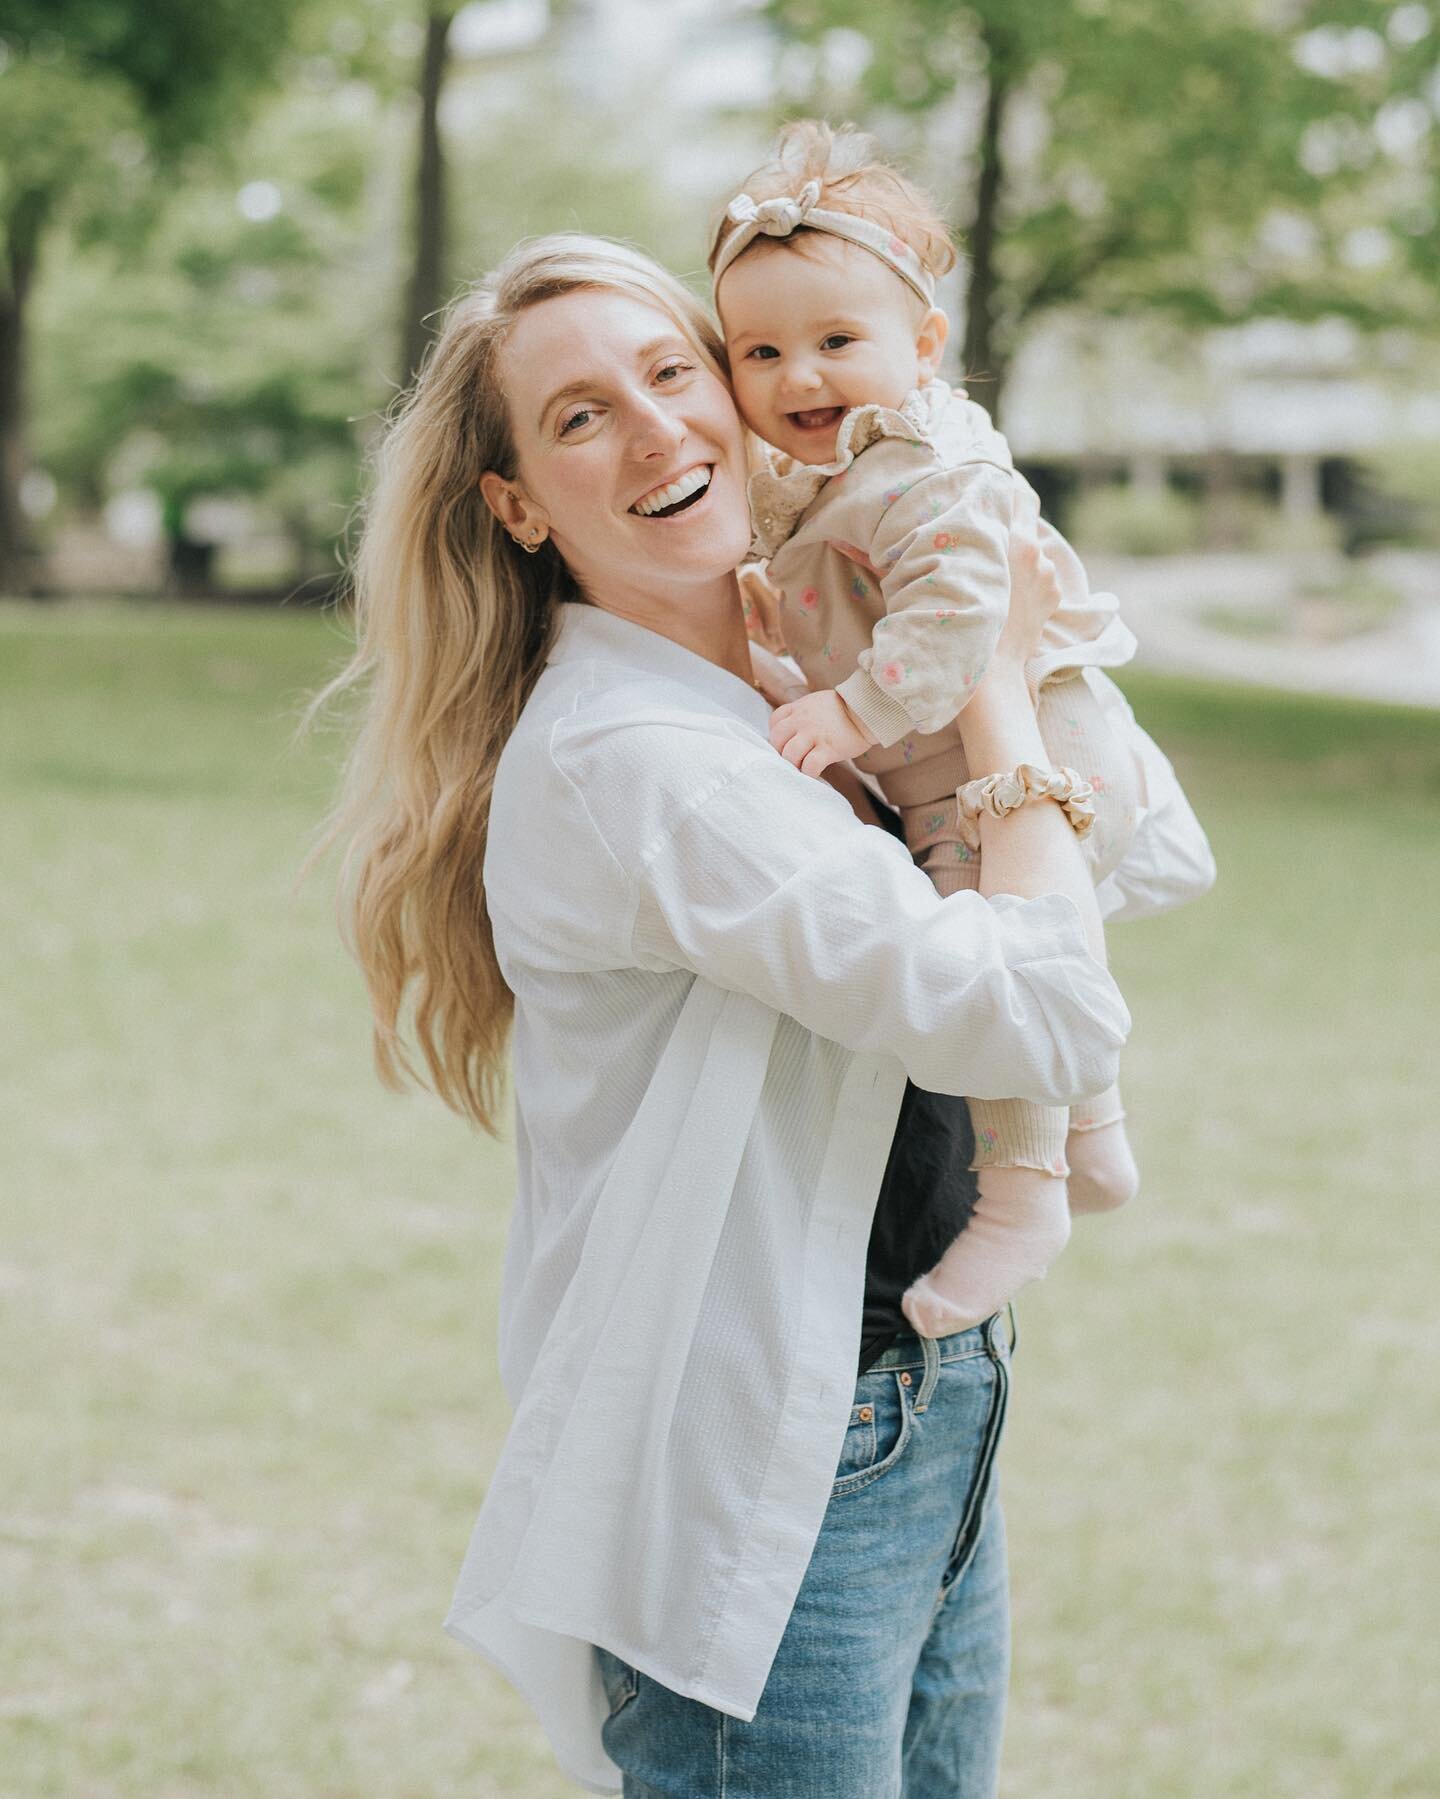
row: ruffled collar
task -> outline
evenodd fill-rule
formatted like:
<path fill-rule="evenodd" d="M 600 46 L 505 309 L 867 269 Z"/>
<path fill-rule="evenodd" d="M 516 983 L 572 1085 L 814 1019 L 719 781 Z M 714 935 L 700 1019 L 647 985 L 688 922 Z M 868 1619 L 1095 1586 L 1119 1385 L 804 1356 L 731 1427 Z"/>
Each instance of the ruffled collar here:
<path fill-rule="evenodd" d="M 869 404 L 846 412 L 838 429 L 835 459 L 822 465 L 806 464 L 762 444 L 764 463 L 750 478 L 748 489 L 754 533 L 751 556 L 769 559 L 791 535 L 799 519 L 829 482 L 844 474 L 866 447 L 887 437 L 935 448 L 944 412 L 965 393 L 936 380 L 907 394 L 898 409 Z"/>

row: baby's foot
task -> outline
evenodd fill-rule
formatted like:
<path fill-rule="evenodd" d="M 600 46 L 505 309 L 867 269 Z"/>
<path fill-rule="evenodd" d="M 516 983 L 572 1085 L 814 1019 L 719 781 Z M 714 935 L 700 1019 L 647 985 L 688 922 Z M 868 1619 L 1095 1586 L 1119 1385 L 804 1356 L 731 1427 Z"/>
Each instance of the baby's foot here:
<path fill-rule="evenodd" d="M 1117 1120 L 1094 1129 L 1069 1131 L 1066 1143 L 1066 1155 L 1070 1165 L 1069 1206 L 1073 1214 L 1101 1212 L 1117 1209 L 1135 1197 L 1139 1184 L 1138 1171 L 1122 1119 Z"/>
<path fill-rule="evenodd" d="M 937 1266 L 913 1283 L 902 1298 L 902 1311 L 918 1336 L 941 1337 L 978 1324 L 1000 1309 L 1029 1281 L 1042 1278 L 1070 1237 L 1070 1217 L 1065 1180 L 1033 1169 L 988 1167 L 979 1171 L 979 1200 L 966 1228 L 952 1241 Z"/>

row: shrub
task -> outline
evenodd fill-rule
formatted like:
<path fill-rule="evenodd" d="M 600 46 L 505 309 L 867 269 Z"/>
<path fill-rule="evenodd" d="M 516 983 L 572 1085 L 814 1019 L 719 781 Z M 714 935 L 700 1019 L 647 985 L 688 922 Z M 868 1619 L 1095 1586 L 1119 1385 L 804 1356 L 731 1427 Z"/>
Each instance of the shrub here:
<path fill-rule="evenodd" d="M 1169 489 L 1153 490 L 1122 486 L 1096 488 L 1079 496 L 1070 509 L 1070 533 L 1079 548 L 1138 556 L 1176 554 L 1197 548 L 1202 541 L 1202 511 L 1197 501 Z"/>

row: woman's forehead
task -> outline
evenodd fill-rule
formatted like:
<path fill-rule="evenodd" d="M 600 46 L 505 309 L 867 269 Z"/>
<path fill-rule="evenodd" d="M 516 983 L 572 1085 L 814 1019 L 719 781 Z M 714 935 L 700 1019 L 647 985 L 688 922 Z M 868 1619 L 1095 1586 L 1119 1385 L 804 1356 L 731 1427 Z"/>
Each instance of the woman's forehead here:
<path fill-rule="evenodd" d="M 676 342 L 689 347 L 687 333 L 663 307 L 634 295 L 607 289 L 581 289 L 542 301 L 524 310 L 511 329 L 505 351 L 507 386 L 518 409 L 538 415 L 549 406 L 549 395 L 576 382 L 595 381 L 631 370 L 666 345 Z"/>

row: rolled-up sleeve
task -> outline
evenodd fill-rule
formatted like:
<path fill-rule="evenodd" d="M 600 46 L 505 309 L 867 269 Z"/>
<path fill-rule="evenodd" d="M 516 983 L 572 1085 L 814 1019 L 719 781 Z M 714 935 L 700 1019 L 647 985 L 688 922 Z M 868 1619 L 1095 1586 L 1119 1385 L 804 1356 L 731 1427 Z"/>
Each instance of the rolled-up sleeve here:
<path fill-rule="evenodd" d="M 800 774 L 757 738 L 660 722 L 573 734 L 565 750 L 566 769 L 609 856 L 625 871 L 636 892 L 632 949 L 639 966 L 685 968 L 719 985 L 754 996 L 849 1050 L 893 1053 L 917 1084 L 933 1091 L 1066 1105 L 1113 1082 L 1130 1018 L 1109 973 L 1089 955 L 1078 911 L 1064 896 L 989 901 L 970 891 L 942 899 L 902 846 L 884 831 L 861 824 L 835 791 Z"/>
<path fill-rule="evenodd" d="M 1216 880 L 1216 866 L 1209 842 L 1167 757 L 1137 722 L 1125 694 L 1101 670 L 1091 668 L 1083 676 L 1099 700 L 1113 730 L 1132 750 L 1139 778 L 1139 806 L 1133 838 L 1120 864 L 1097 887 L 1097 901 L 1105 921 L 1128 921 L 1168 911 L 1208 893 Z"/>

